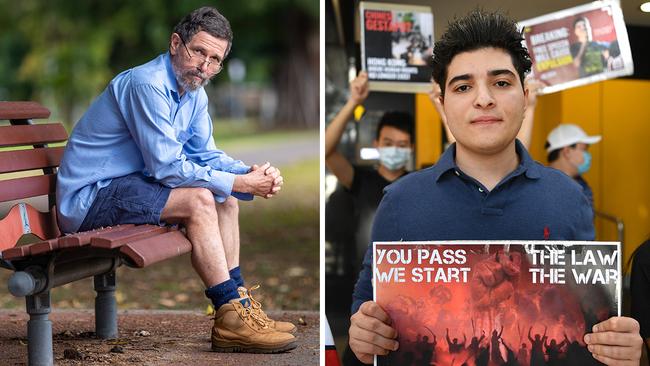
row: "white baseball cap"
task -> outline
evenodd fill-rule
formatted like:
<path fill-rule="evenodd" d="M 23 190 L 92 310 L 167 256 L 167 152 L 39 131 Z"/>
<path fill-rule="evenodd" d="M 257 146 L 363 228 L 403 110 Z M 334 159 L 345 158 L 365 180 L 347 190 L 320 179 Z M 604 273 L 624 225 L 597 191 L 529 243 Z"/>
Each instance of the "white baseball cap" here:
<path fill-rule="evenodd" d="M 572 124 L 560 124 L 549 133 L 547 140 L 549 145 L 546 149 L 547 153 L 552 151 L 558 149 L 578 143 L 584 143 L 590 145 L 599 142 L 602 138 L 600 135 L 596 136 L 588 136 L 579 126 Z"/>

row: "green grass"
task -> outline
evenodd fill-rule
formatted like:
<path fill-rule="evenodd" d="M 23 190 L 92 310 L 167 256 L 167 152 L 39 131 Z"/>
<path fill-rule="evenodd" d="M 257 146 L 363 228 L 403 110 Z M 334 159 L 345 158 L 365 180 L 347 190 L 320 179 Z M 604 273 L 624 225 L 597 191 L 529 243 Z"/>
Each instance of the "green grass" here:
<path fill-rule="evenodd" d="M 215 142 L 218 148 L 227 151 L 234 149 L 245 149 L 278 143 L 292 139 L 299 139 L 313 136 L 318 134 L 318 130 L 283 130 L 279 131 L 275 130 L 268 132 L 261 132 L 250 135 L 242 136 L 235 138 L 224 137 L 217 132 L 214 133 Z"/>

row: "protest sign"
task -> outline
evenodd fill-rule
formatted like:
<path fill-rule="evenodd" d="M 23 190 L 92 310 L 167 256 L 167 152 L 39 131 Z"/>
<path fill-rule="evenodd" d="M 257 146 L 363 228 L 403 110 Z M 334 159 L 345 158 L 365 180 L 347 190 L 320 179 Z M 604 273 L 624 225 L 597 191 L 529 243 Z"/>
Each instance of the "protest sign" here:
<path fill-rule="evenodd" d="M 518 23 L 523 32 L 525 45 L 529 51 L 533 65 L 530 73 L 545 85 L 540 92 L 545 94 L 599 81 L 633 74 L 633 63 L 622 11 L 618 2 L 612 1 L 598 1 L 592 3 L 548 14 Z"/>
<path fill-rule="evenodd" d="M 376 356 L 375 365 L 438 364 L 442 365 L 561 364 L 598 365 L 586 347 L 583 337 L 595 324 L 620 313 L 620 243 L 607 242 L 531 241 L 448 241 L 444 242 L 379 242 L 373 244 L 373 277 L 374 299 L 389 315 L 398 334 L 399 349 L 386 356 Z"/>
<path fill-rule="evenodd" d="M 361 2 L 360 6 L 361 42 L 361 54 L 362 68 L 368 72 L 370 90 L 398 92 L 428 92 L 431 88 L 431 74 L 430 61 L 434 39 L 433 34 L 433 16 L 429 7 L 381 3 Z"/>

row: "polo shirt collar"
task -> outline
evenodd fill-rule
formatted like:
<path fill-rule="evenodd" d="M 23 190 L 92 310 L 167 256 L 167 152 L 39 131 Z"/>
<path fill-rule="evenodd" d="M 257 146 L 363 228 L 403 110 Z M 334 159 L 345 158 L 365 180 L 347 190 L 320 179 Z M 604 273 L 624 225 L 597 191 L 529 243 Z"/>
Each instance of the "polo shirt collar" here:
<path fill-rule="evenodd" d="M 517 139 L 516 142 L 516 151 L 519 156 L 521 161 L 519 167 L 514 171 L 522 170 L 522 173 L 525 173 L 526 176 L 531 179 L 539 179 L 542 175 L 540 169 L 540 165 L 535 161 L 532 158 L 522 143 Z"/>
<path fill-rule="evenodd" d="M 171 63 L 171 55 L 168 50 L 163 56 L 166 69 L 167 73 L 167 79 L 165 83 L 171 92 L 173 97 L 177 103 L 180 102 L 181 96 L 179 92 L 178 82 L 175 75 L 173 67 Z M 185 91 L 184 95 L 188 95 L 188 98 L 192 99 L 196 96 L 198 89 L 194 91 Z"/>
<path fill-rule="evenodd" d="M 456 169 L 455 159 L 455 155 L 456 143 L 453 143 L 447 148 L 441 156 L 436 164 L 432 168 L 434 175 L 435 182 L 439 181 L 440 177 L 445 173 Z"/>
<path fill-rule="evenodd" d="M 516 152 L 520 159 L 520 162 L 517 168 L 506 177 L 506 179 L 512 177 L 522 174 L 531 179 L 539 179 L 541 176 L 540 167 L 532 158 L 521 142 L 517 139 L 515 143 Z M 448 147 L 438 161 L 433 167 L 433 176 L 436 182 L 446 173 L 458 169 L 455 161 L 456 143 L 454 143 Z"/>

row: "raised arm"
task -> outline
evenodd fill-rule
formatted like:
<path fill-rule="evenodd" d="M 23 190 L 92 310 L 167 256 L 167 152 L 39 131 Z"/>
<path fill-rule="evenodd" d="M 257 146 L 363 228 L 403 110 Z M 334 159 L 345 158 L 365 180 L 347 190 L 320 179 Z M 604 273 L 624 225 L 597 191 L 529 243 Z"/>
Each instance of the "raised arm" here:
<path fill-rule="evenodd" d="M 544 85 L 543 83 L 533 78 L 526 78 L 524 87 L 528 90 L 527 101 L 527 106 L 524 114 L 524 118 L 519 132 L 518 133 L 517 137 L 528 150 L 532 140 L 532 134 L 534 123 L 534 115 L 537 102 L 538 92 Z"/>
<path fill-rule="evenodd" d="M 366 99 L 369 93 L 367 72 L 363 71 L 350 83 L 350 97 L 346 103 L 327 127 L 325 133 L 325 157 L 327 166 L 335 175 L 341 183 L 347 188 L 351 188 L 353 177 L 353 169 L 351 163 L 340 153 L 336 150 L 348 122 L 353 116 L 354 109 Z"/>
<path fill-rule="evenodd" d="M 429 93 L 429 97 L 441 119 L 442 122 L 445 129 L 446 137 L 449 144 L 455 142 L 455 138 L 452 134 L 448 127 L 447 122 L 446 116 L 444 112 L 443 106 L 440 99 L 441 93 L 441 89 L 438 83 L 432 80 L 432 88 Z"/>

